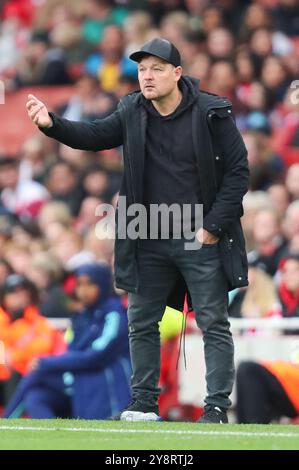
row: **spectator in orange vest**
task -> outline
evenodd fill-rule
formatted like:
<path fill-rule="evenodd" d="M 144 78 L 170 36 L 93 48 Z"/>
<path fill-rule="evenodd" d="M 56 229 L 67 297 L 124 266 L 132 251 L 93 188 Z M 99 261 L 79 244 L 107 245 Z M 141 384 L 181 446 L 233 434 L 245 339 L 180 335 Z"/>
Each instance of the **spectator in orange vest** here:
<path fill-rule="evenodd" d="M 299 414 L 299 364 L 281 360 L 269 361 L 253 362 L 249 361 L 241 363 L 237 371 L 237 419 L 239 423 L 252 423 L 267 424 L 282 417 L 296 418 Z"/>
<path fill-rule="evenodd" d="M 0 293 L 0 340 L 4 352 L 1 364 L 0 360 L 0 404 L 5 404 L 12 393 L 21 377 L 29 372 L 32 360 L 38 357 L 47 356 L 56 353 L 64 352 L 65 347 L 62 334 L 53 328 L 47 320 L 41 316 L 37 307 L 38 297 L 37 290 L 34 284 L 21 275 L 11 274 L 7 278 L 2 287 Z"/>

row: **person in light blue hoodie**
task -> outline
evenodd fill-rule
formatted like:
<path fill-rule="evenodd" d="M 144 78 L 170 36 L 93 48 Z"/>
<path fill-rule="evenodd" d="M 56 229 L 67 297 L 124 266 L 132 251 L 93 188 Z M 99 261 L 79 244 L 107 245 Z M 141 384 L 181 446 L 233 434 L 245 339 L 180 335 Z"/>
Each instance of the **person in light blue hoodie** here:
<path fill-rule="evenodd" d="M 73 315 L 72 322 L 72 330 L 73 338 L 64 354 L 59 356 L 42 358 L 36 363 L 33 371 L 27 376 L 23 378 L 5 410 L 4 417 L 9 418 L 19 417 L 25 414 L 33 418 L 48 419 L 58 417 L 70 417 L 86 419 L 105 419 L 123 409 L 129 402 L 131 397 L 130 384 L 131 369 L 128 340 L 128 331 L 126 311 L 118 297 L 112 293 L 112 277 L 109 268 L 102 264 L 92 263 L 81 266 L 75 273 L 76 281 L 75 293 L 78 300 L 83 306 L 81 311 Z"/>

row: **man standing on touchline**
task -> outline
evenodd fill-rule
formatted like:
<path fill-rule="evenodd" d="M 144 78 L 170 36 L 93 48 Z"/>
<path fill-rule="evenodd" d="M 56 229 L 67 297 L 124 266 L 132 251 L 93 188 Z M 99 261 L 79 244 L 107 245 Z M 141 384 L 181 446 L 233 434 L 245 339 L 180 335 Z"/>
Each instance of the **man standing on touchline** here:
<path fill-rule="evenodd" d="M 192 208 L 197 204 L 203 204 L 203 226 L 198 229 L 196 236 L 202 247 L 196 250 L 185 250 L 185 236 L 142 240 L 116 237 L 115 252 L 115 275 L 117 287 L 128 290 L 129 305 L 128 310 L 130 349 L 133 373 L 132 378 L 133 402 L 116 418 L 128 421 L 159 420 L 158 402 L 159 392 L 158 384 L 160 369 L 160 341 L 158 323 L 161 319 L 166 305 L 182 308 L 187 288 L 191 297 L 197 323 L 203 334 L 206 369 L 207 392 L 205 410 L 200 423 L 226 423 L 234 377 L 233 344 L 227 312 L 227 294 L 230 289 L 247 285 L 247 263 L 244 239 L 240 223 L 243 212 L 242 199 L 248 188 L 248 173 L 247 152 L 232 116 L 231 103 L 225 98 L 200 91 L 198 80 L 182 75 L 180 53 L 173 44 L 163 38 L 155 38 L 144 45 L 140 50 L 129 57 L 138 63 L 138 78 L 141 90 L 125 96 L 120 100 L 117 110 L 107 118 L 88 123 L 68 121 L 48 112 L 44 103 L 30 94 L 27 104 L 28 115 L 44 134 L 74 148 L 97 151 L 123 145 L 124 169 L 120 195 L 126 196 L 127 207 L 137 202 L 148 208 L 153 204 L 189 204 Z"/>

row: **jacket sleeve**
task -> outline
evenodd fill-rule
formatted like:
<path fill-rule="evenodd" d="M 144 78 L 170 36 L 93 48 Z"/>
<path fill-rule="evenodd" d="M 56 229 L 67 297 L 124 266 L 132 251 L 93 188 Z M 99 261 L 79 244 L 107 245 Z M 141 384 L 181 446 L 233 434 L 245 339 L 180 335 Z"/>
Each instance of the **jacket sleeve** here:
<path fill-rule="evenodd" d="M 111 363 L 120 355 L 124 348 L 124 341 L 126 344 L 128 335 L 126 318 L 124 314 L 120 314 L 116 311 L 112 311 L 107 315 L 102 333 L 99 337 L 95 339 L 87 349 L 83 351 L 70 351 L 60 356 L 41 359 L 40 364 L 41 370 L 78 372 L 80 371 L 101 370 Z"/>
<path fill-rule="evenodd" d="M 92 122 L 80 122 L 72 121 L 62 118 L 51 112 L 49 114 L 53 122 L 53 126 L 50 128 L 39 128 L 44 134 L 55 139 L 64 144 L 73 148 L 90 151 L 96 151 L 113 148 L 122 145 L 123 141 L 121 120 L 118 109 L 114 113 L 103 119 L 98 119 Z"/>
<path fill-rule="evenodd" d="M 236 218 L 240 216 L 242 200 L 248 189 L 249 173 L 246 147 L 233 119 L 232 116 L 218 117 L 216 114 L 212 119 L 213 133 L 212 138 L 215 138 L 221 150 L 224 163 L 224 172 L 221 185 L 217 193 L 216 198 L 210 210 L 204 218 L 203 223 L 203 227 L 208 231 L 220 238 L 225 231 Z"/>

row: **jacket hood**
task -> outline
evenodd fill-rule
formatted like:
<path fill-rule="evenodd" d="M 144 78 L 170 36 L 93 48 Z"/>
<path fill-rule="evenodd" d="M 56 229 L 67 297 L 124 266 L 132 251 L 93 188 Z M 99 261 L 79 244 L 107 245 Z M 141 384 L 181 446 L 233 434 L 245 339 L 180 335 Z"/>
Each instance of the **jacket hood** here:
<path fill-rule="evenodd" d="M 200 80 L 196 78 L 188 76 L 185 76 L 183 75 L 180 80 L 179 83 L 180 87 L 182 83 L 184 85 L 188 88 L 189 93 L 195 98 L 199 95 L 200 89 Z"/>
<path fill-rule="evenodd" d="M 80 266 L 74 273 L 76 278 L 83 275 L 87 275 L 93 283 L 99 287 L 101 291 L 100 297 L 97 303 L 97 306 L 101 305 L 106 302 L 109 297 L 112 293 L 112 276 L 111 271 L 107 265 L 98 263 L 88 263 Z"/>

